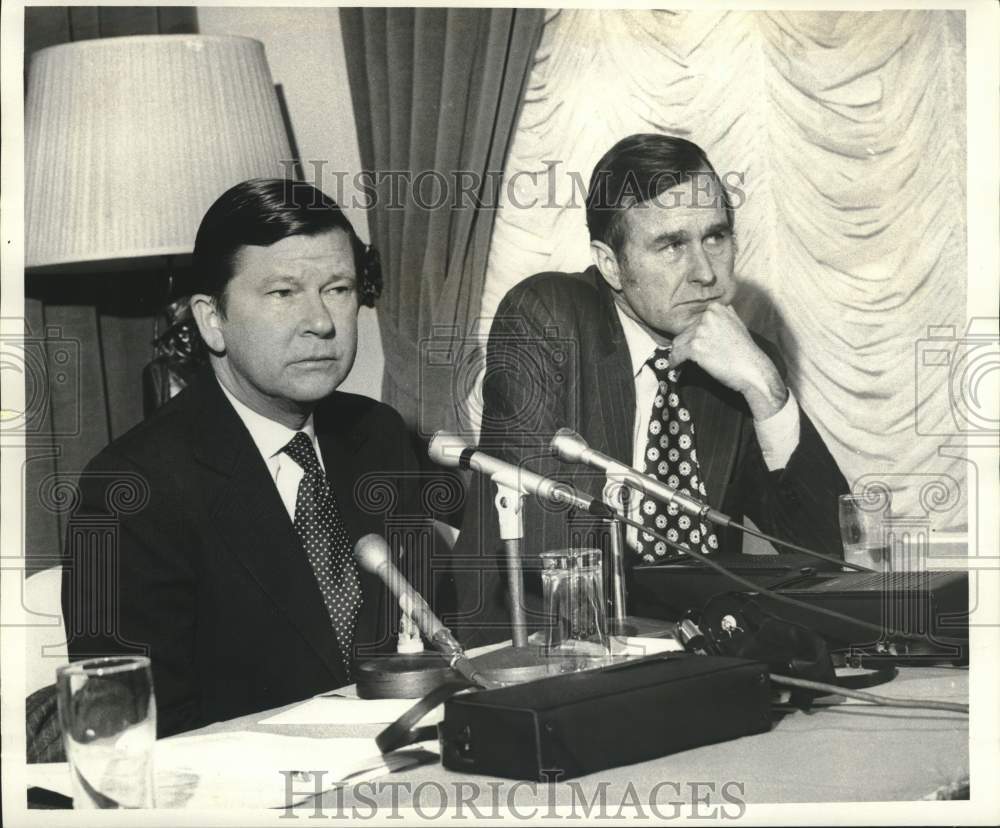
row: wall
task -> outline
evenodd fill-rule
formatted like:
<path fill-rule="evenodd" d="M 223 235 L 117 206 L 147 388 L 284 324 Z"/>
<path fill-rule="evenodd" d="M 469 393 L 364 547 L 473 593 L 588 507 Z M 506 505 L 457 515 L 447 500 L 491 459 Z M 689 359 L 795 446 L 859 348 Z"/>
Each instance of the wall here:
<path fill-rule="evenodd" d="M 338 201 L 362 238 L 368 240 L 367 216 L 354 204 L 358 191 L 352 187 L 352 180 L 361 167 L 339 21 L 339 11 L 329 8 L 199 7 L 198 26 L 200 34 L 245 36 L 259 40 L 264 44 L 274 81 L 280 88 L 287 108 L 294 144 L 303 163 L 302 176 Z M 380 399 L 384 360 L 375 310 L 362 308 L 359 317 L 359 341 L 357 362 L 341 389 Z"/>

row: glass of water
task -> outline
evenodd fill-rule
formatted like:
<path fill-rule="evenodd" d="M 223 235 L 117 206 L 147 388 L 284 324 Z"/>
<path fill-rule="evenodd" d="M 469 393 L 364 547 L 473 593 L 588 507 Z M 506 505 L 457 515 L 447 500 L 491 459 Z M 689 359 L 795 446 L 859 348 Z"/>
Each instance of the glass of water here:
<path fill-rule="evenodd" d="M 851 563 L 858 564 L 880 572 L 891 570 L 890 546 L 887 522 L 889 515 L 889 505 L 885 499 L 859 495 L 841 495 L 839 499 L 839 522 L 844 551 L 845 560 Z"/>
<path fill-rule="evenodd" d="M 75 808 L 154 808 L 154 781 L 153 754 L 156 736 L 156 710 L 150 663 L 148 657 L 128 656 L 91 659 L 72 663 L 57 669 L 57 693 L 59 718 L 72 779 Z"/>
<path fill-rule="evenodd" d="M 544 609 L 547 619 L 545 650 L 547 654 L 559 659 L 561 669 L 565 671 L 587 669 L 608 658 L 610 653 L 603 584 L 603 574 L 600 549 L 567 549 L 541 554 Z"/>

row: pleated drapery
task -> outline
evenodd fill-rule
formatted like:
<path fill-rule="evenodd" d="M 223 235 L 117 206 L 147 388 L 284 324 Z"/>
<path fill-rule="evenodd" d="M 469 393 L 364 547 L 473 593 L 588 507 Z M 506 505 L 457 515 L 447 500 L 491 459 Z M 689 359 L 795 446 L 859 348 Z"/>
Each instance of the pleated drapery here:
<path fill-rule="evenodd" d="M 504 293 L 521 279 L 540 270 L 577 270 L 590 263 L 582 193 L 596 160 L 618 139 L 633 132 L 661 132 L 684 136 L 700 144 L 732 188 L 736 186 L 737 273 L 745 284 L 738 306 L 751 325 L 780 344 L 791 369 L 790 382 L 852 484 L 880 481 L 892 491 L 894 515 L 929 515 L 935 528 L 961 528 L 965 522 L 965 461 L 959 449 L 941 449 L 957 432 L 947 367 L 924 364 L 920 353 L 929 334 L 961 337 L 966 327 L 965 102 L 965 14 L 951 11 L 833 12 L 565 11 L 549 12 L 506 168 L 507 187 L 496 224 L 483 296 L 482 315 L 490 317 Z"/>
<path fill-rule="evenodd" d="M 461 352 L 468 322 L 478 314 L 495 211 L 495 175 L 501 173 L 545 14 L 538 9 L 346 8 L 340 12 L 362 162 L 378 197 L 369 217 L 373 241 L 381 252 L 386 285 L 377 309 L 386 360 L 382 397 L 424 436 L 439 428 L 455 428 L 459 416 L 453 404 L 451 365 Z M 431 371 L 420 370 L 432 341 Z"/>

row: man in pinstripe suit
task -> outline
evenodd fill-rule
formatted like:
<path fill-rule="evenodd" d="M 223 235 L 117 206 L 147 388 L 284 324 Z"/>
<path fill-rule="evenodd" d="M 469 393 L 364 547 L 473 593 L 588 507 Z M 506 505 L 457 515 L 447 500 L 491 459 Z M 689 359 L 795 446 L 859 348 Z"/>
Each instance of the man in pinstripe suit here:
<path fill-rule="evenodd" d="M 786 385 L 784 364 L 774 345 L 747 330 L 730 305 L 734 294 L 734 213 L 729 196 L 703 151 L 687 140 L 659 135 L 633 135 L 617 143 L 595 166 L 586 204 L 594 266 L 579 274 L 538 273 L 515 286 L 500 303 L 491 332 L 483 390 L 484 408 L 480 449 L 549 476 L 560 477 L 599 498 L 604 477 L 557 461 L 547 449 L 552 435 L 560 426 L 577 430 L 591 446 L 690 493 L 738 520 L 747 515 L 765 532 L 841 557 L 836 497 L 847 490 L 846 482 L 818 433 Z M 471 644 L 505 635 L 498 574 L 502 570 L 491 482 L 475 480 L 456 552 L 467 571 L 455 573 L 460 608 L 454 622 Z M 544 508 L 529 498 L 524 507 L 526 569 L 540 552 L 570 546 L 601 545 L 602 525 Z M 736 531 L 678 523 L 659 506 L 632 498 L 635 518 L 669 531 L 678 544 L 710 554 L 739 554 L 741 538 Z M 678 551 L 632 529 L 627 535 L 627 564 L 671 558 Z M 529 594 L 539 579 L 525 574 Z"/>

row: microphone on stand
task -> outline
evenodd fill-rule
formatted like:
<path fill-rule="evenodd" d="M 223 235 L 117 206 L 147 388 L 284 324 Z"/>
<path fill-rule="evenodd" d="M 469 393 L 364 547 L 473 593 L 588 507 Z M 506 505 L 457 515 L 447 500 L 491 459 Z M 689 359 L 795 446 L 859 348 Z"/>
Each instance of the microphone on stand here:
<path fill-rule="evenodd" d="M 642 492 L 649 497 L 677 506 L 690 515 L 727 527 L 732 527 L 742 532 L 831 563 L 860 571 L 873 572 L 870 568 L 815 551 L 751 528 L 689 495 L 679 492 L 656 479 L 646 475 L 590 447 L 581 435 L 568 428 L 563 428 L 557 431 L 550 444 L 552 452 L 565 462 L 582 463 L 605 471 L 609 478 L 614 476 L 630 487 Z M 625 519 L 625 524 L 636 525 L 631 521 Z M 639 527 L 644 531 L 650 531 L 645 527 Z M 695 559 L 700 559 L 700 555 L 694 555 Z"/>
<path fill-rule="evenodd" d="M 364 536 L 358 540 L 354 547 L 353 553 L 359 565 L 382 580 L 397 599 L 404 613 L 409 615 L 426 638 L 449 662 L 450 666 L 473 684 L 485 688 L 498 687 L 497 683 L 487 678 L 472 664 L 451 632 L 437 617 L 423 598 L 411 585 L 391 560 L 387 543 L 380 535 L 372 533 Z"/>
<path fill-rule="evenodd" d="M 723 526 L 736 525 L 730 517 L 691 496 L 670 488 L 658 480 L 643 474 L 605 454 L 590 447 L 581 435 L 567 428 L 557 430 L 550 444 L 553 453 L 566 462 L 586 464 L 604 471 L 610 477 L 616 477 L 629 486 L 653 498 L 675 505 L 692 516 L 709 520 Z"/>
<path fill-rule="evenodd" d="M 569 485 L 540 475 L 527 469 L 495 458 L 468 445 L 463 438 L 440 430 L 433 437 L 428 447 L 428 454 L 432 460 L 442 465 L 473 470 L 490 478 L 497 486 L 496 506 L 501 540 L 504 544 L 506 558 L 513 644 L 516 649 L 523 650 L 528 646 L 528 637 L 521 557 L 521 542 L 524 536 L 523 514 L 520 505 L 520 498 L 527 494 L 534 494 L 541 501 L 556 505 L 568 505 L 605 519 L 612 519 L 613 513 L 603 501 L 585 495 Z"/>
<path fill-rule="evenodd" d="M 558 505 L 568 505 L 598 517 L 613 518 L 613 512 L 601 499 L 588 496 L 568 484 L 540 475 L 525 468 L 503 461 L 472 447 L 460 436 L 442 431 L 434 433 L 428 447 L 429 458 L 440 465 L 466 470 L 470 469 L 491 478 L 499 485 L 504 485 L 523 494 L 534 494 L 539 500 Z"/>

